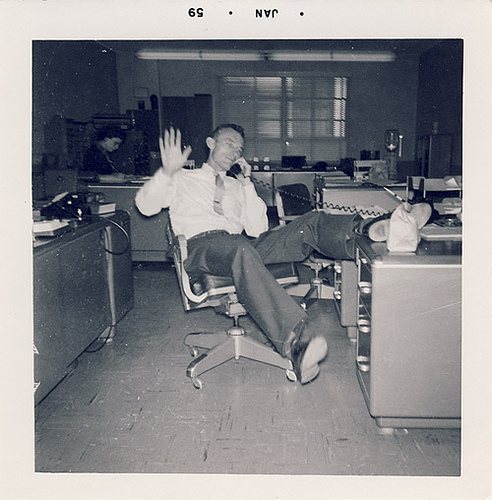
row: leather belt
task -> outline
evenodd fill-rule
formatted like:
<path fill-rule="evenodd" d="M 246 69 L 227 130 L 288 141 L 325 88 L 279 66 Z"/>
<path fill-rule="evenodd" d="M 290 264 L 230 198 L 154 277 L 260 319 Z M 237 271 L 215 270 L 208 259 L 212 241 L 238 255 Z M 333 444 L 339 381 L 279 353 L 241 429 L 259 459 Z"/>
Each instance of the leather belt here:
<path fill-rule="evenodd" d="M 209 230 L 211 231 L 207 231 L 199 233 L 195 235 L 188 239 L 188 243 L 189 242 L 208 236 L 216 234 L 231 234 L 224 230 Z"/>

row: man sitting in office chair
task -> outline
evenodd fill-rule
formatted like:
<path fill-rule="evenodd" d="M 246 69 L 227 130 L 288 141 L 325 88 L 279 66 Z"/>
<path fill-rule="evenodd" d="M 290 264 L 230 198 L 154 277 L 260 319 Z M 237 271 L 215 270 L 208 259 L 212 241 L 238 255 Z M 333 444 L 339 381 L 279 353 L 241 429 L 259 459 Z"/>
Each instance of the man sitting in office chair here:
<path fill-rule="evenodd" d="M 280 354 L 291 360 L 298 379 L 303 384 L 311 381 L 319 374 L 319 363 L 326 357 L 328 348 L 325 337 L 313 330 L 306 313 L 278 283 L 265 267 L 266 264 L 304 261 L 314 249 L 328 257 L 336 259 L 354 259 L 354 229 L 360 227 L 361 219 L 355 215 L 331 215 L 317 210 L 304 215 L 284 227 L 269 232 L 266 206 L 251 181 L 251 167 L 243 157 L 244 133 L 242 127 L 232 124 L 218 126 L 206 141 L 210 151 L 207 162 L 200 169 L 190 170 L 182 169 L 191 152 L 190 146 L 182 151 L 180 131 L 166 131 L 164 139 L 160 139 L 162 166 L 137 193 L 136 204 L 141 213 L 147 216 L 155 215 L 165 208 L 169 208 L 169 214 L 174 231 L 185 236 L 188 241 L 188 258 L 185 265 L 188 273 L 194 279 L 205 273 L 232 277 L 240 301 Z M 235 178 L 225 175 L 236 162 L 242 171 Z"/>

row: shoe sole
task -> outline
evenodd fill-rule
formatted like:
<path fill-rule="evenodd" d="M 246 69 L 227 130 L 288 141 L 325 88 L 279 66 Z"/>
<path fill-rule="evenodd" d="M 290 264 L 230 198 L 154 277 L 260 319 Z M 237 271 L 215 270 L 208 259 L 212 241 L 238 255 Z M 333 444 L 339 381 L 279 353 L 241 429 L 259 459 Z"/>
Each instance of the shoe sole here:
<path fill-rule="evenodd" d="M 389 226 L 390 222 L 389 218 L 384 220 L 378 221 L 369 227 L 368 231 L 368 235 L 371 240 L 375 242 L 381 242 L 386 241 L 389 233 Z"/>
<path fill-rule="evenodd" d="M 300 368 L 300 381 L 302 385 L 310 382 L 319 374 L 320 369 L 318 363 L 326 357 L 328 350 L 327 341 L 322 337 L 314 337 L 309 343 L 303 357 Z"/>

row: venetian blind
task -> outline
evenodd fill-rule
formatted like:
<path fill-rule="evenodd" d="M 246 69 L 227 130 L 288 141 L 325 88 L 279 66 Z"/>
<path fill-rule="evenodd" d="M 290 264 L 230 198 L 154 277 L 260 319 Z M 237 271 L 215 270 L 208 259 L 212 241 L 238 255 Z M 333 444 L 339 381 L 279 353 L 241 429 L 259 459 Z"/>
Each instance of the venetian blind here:
<path fill-rule="evenodd" d="M 347 77 L 270 76 L 239 76 L 237 77 L 220 77 L 220 121 L 236 123 L 243 126 L 246 134 L 245 157 L 250 158 L 256 156 L 261 158 L 266 156 L 278 161 L 283 155 L 305 155 L 310 162 L 321 161 L 336 161 L 345 156 L 345 115 L 347 95 Z"/>

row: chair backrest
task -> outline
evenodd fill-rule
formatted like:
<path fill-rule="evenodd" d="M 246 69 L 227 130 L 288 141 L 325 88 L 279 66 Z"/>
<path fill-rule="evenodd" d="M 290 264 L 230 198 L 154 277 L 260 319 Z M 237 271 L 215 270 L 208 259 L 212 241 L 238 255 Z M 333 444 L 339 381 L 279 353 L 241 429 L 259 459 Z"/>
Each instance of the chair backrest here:
<path fill-rule="evenodd" d="M 187 272 L 184 264 L 188 255 L 186 238 L 182 234 L 176 235 L 173 230 L 170 221 L 166 229 L 168 241 L 169 242 L 180 288 L 184 309 L 189 310 L 204 307 L 216 307 L 221 304 L 225 296 L 229 296 L 232 301 L 237 301 L 235 294 L 235 289 L 231 278 L 225 278 L 219 285 L 215 284 L 210 286 L 203 290 L 198 290 L 194 288 L 191 278 Z"/>
<path fill-rule="evenodd" d="M 312 210 L 313 208 L 310 192 L 306 185 L 301 183 L 280 186 L 275 191 L 275 201 L 280 225 L 284 225 L 289 221 Z"/>

